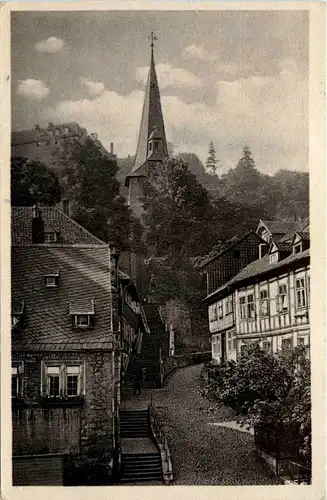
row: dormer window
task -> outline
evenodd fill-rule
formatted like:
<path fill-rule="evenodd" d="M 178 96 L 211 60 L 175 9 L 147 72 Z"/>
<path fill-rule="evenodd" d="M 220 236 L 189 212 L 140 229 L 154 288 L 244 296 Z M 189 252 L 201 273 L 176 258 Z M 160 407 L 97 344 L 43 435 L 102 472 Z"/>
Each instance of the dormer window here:
<path fill-rule="evenodd" d="M 14 303 L 13 303 L 12 307 L 11 316 L 11 327 L 13 330 L 19 327 L 20 324 L 24 315 L 25 303 L 24 301 L 19 301 Z"/>
<path fill-rule="evenodd" d="M 279 258 L 279 252 L 275 252 L 269 255 L 269 262 L 270 264 L 274 264 L 274 263 L 278 262 Z"/>
<path fill-rule="evenodd" d="M 77 299 L 70 302 L 70 314 L 73 319 L 73 326 L 77 328 L 89 328 L 92 324 L 92 318 L 95 312 L 94 303 L 94 299 Z"/>
<path fill-rule="evenodd" d="M 298 242 L 300 243 L 295 244 L 293 248 L 293 252 L 294 254 L 298 254 L 302 252 L 302 242 Z"/>
<path fill-rule="evenodd" d="M 152 151 L 152 142 L 150 142 L 149 145 L 149 151 Z"/>
<path fill-rule="evenodd" d="M 75 326 L 80 328 L 89 327 L 90 325 L 90 315 L 86 314 L 81 314 L 79 315 L 74 315 L 74 318 Z"/>
<path fill-rule="evenodd" d="M 11 328 L 15 328 L 18 324 L 19 322 L 19 316 L 12 315 L 11 318 Z"/>
<path fill-rule="evenodd" d="M 159 143 L 160 142 L 156 141 L 154 143 L 154 149 L 157 150 L 159 149 Z"/>
<path fill-rule="evenodd" d="M 57 242 L 58 238 L 58 232 L 56 228 L 51 224 L 46 224 L 44 228 L 44 243 L 53 243 Z"/>
<path fill-rule="evenodd" d="M 59 272 L 56 274 L 49 274 L 45 276 L 45 286 L 50 288 L 55 287 L 57 287 L 59 283 Z"/>
<path fill-rule="evenodd" d="M 44 242 L 47 243 L 52 243 L 57 241 L 57 236 L 56 232 L 53 231 L 53 232 L 48 231 L 44 233 Z"/>

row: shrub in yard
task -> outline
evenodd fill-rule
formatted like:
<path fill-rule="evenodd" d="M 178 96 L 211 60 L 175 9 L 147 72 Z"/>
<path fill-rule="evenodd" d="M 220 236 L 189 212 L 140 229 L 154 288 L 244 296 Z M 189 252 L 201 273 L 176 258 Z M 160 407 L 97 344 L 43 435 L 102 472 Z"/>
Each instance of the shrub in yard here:
<path fill-rule="evenodd" d="M 305 355 L 305 348 L 296 348 L 292 351 L 280 353 L 277 357 L 261 350 L 258 345 L 250 345 L 245 347 L 236 364 L 232 362 L 216 366 L 208 365 L 203 369 L 203 380 L 204 394 L 233 408 L 237 413 L 239 422 L 252 427 L 256 425 L 280 428 L 289 425 L 295 428 L 299 427 L 299 451 L 305 465 L 311 466 L 311 402 L 310 379 L 310 364 Z"/>

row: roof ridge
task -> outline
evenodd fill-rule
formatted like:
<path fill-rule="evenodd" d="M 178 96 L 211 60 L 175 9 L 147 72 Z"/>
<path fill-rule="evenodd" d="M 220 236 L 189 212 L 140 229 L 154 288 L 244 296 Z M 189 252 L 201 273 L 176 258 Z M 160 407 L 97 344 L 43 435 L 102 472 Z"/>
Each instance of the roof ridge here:
<path fill-rule="evenodd" d="M 80 228 L 87 234 L 93 238 L 101 244 L 105 246 L 107 245 L 106 243 L 95 236 L 83 226 L 76 221 L 71 217 L 66 214 L 56 206 L 52 207 L 54 208 L 62 215 L 75 225 L 75 226 Z"/>

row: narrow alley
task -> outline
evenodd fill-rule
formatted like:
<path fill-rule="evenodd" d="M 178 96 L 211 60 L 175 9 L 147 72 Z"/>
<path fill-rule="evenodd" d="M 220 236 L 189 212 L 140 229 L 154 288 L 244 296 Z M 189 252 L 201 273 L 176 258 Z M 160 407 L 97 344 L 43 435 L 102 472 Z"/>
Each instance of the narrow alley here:
<path fill-rule="evenodd" d="M 184 368 L 173 373 L 162 390 L 144 391 L 141 396 L 127 396 L 122 404 L 122 408 L 144 407 L 152 402 L 160 416 L 169 443 L 173 466 L 174 476 L 174 485 L 260 485 L 279 484 L 277 480 L 255 454 L 253 435 L 238 428 L 233 411 L 228 408 L 213 403 L 201 396 L 200 385 L 200 373 L 203 365 L 197 365 Z"/>

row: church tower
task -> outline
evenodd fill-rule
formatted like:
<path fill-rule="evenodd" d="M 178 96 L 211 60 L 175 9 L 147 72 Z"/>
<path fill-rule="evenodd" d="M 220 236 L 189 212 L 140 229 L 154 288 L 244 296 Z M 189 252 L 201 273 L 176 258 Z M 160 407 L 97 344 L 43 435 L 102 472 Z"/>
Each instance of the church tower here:
<path fill-rule="evenodd" d="M 148 175 L 152 165 L 155 163 L 162 163 L 165 158 L 168 157 L 168 152 L 159 89 L 155 67 L 154 58 L 154 42 L 156 38 L 152 31 L 149 37 L 151 41 L 151 55 L 150 66 L 147 81 L 137 148 L 133 169 L 126 178 L 125 184 L 128 189 L 128 203 L 136 216 L 140 217 L 142 213 L 142 201 L 144 180 Z"/>

